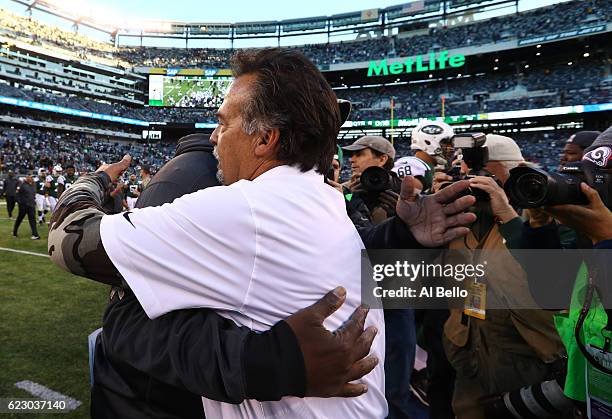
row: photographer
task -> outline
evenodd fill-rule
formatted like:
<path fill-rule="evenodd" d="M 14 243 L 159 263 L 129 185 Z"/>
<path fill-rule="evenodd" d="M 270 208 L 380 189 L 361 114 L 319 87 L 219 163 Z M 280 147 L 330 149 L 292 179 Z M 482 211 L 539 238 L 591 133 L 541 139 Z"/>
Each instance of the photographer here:
<path fill-rule="evenodd" d="M 564 147 L 560 162 L 561 166 L 571 162 L 581 161 L 585 151 L 601 133 L 598 131 L 580 131 L 570 136 Z"/>
<path fill-rule="evenodd" d="M 350 181 L 344 185 L 351 193 L 351 199 L 346 211 L 353 220 L 356 214 L 370 214 L 372 225 L 378 225 L 394 215 L 398 192 L 401 182 L 396 172 L 392 172 L 394 165 L 395 149 L 389 141 L 380 136 L 365 136 L 360 138 L 351 145 L 342 148 L 350 154 L 352 174 Z M 384 310 L 386 347 L 385 368 L 385 394 L 389 407 L 389 418 L 409 418 L 413 410 L 410 401 L 410 379 L 414 362 L 416 346 L 416 334 L 414 316 L 414 310 L 408 309 Z M 422 184 L 415 177 L 416 188 L 422 189 Z M 376 172 L 376 168 L 383 169 Z"/>
<path fill-rule="evenodd" d="M 583 264 L 579 269 L 569 269 L 566 263 L 563 267 L 569 275 L 559 275 L 558 288 L 572 294 L 569 309 L 566 313 L 556 315 L 557 329 L 567 351 L 567 372 L 564 385 L 564 394 L 571 399 L 587 403 L 587 409 L 591 417 L 607 417 L 597 415 L 612 405 L 612 398 L 598 393 L 598 399 L 594 404 L 590 395 L 593 383 L 597 382 L 600 387 L 612 387 L 612 371 L 608 368 L 610 356 L 608 348 L 612 335 L 609 324 L 610 312 L 608 299 L 610 286 L 606 280 L 610 265 L 609 253 L 603 252 L 594 252 L 594 254 L 585 254 L 587 264 Z M 566 226 L 587 237 L 592 244 L 593 249 L 612 249 L 612 217 L 610 197 L 609 172 L 612 166 L 612 126 L 595 140 L 582 157 L 582 172 L 589 172 L 594 166 L 601 180 L 607 177 L 607 181 L 589 185 L 583 181 L 580 185 L 580 190 L 586 199 L 586 205 L 566 204 L 543 207 L 544 212 Z M 551 222 L 549 235 L 554 234 L 557 223 Z M 540 301 L 541 296 L 534 292 L 534 296 Z M 562 247 L 559 241 L 557 247 Z"/>
<path fill-rule="evenodd" d="M 561 248 L 568 249 L 590 248 L 591 244 L 588 238 L 566 225 L 555 222 L 550 215 L 541 209 L 537 208 L 531 208 L 523 212 L 523 216 L 526 220 L 526 239 L 538 248 L 555 248 L 558 246 L 554 243 L 559 239 Z M 563 171 L 563 167 L 569 163 L 579 162 L 582 158 L 586 149 L 590 146 L 600 133 L 599 131 L 580 131 L 570 136 L 566 143 L 560 161 L 560 170 Z M 543 242 L 548 244 L 542 247 Z"/>
<path fill-rule="evenodd" d="M 344 196 L 350 201 L 356 200 L 346 209 L 359 208 L 362 201 L 367 207 L 372 224 L 377 225 L 396 213 L 395 208 L 401 183 L 400 179 L 392 170 L 394 165 L 393 161 L 396 153 L 392 144 L 384 138 L 379 136 L 365 136 L 360 138 L 352 144 L 341 149 L 350 153 L 350 157 L 352 173 L 350 180 L 342 185 L 348 190 L 350 197 Z M 382 168 L 386 173 L 379 171 L 371 168 Z M 349 212 L 350 218 L 354 219 Z"/>
<path fill-rule="evenodd" d="M 564 355 L 564 348 L 554 326 L 552 312 L 536 310 L 487 309 L 487 305 L 499 307 L 510 296 L 529 295 L 526 274 L 508 250 L 511 243 L 517 243 L 522 230 L 522 221 L 509 203 L 502 186 L 509 176 L 509 169 L 524 162 L 519 148 L 511 138 L 496 135 L 486 135 L 486 149 L 476 146 L 474 150 L 462 150 L 464 157 L 468 156 L 467 166 L 463 163 L 464 169 L 477 169 L 478 175 L 469 178 L 472 190 L 478 199 L 475 208 L 477 219 L 465 240 L 456 240 L 450 244 L 449 249 L 481 249 L 475 259 L 482 260 L 487 259 L 487 251 L 508 251 L 504 266 L 488 265 L 486 281 L 480 284 L 487 297 L 474 307 L 466 305 L 464 310 L 451 310 L 451 315 L 445 325 L 444 344 L 448 358 L 456 371 L 456 380 L 452 406 L 458 418 L 481 418 L 499 416 L 498 405 L 499 395 L 552 379 Z M 482 171 L 470 166 L 478 160 L 474 155 L 483 152 L 480 163 L 485 163 Z M 563 417 L 563 409 L 572 409 L 568 401 L 559 411 L 558 417 Z"/>

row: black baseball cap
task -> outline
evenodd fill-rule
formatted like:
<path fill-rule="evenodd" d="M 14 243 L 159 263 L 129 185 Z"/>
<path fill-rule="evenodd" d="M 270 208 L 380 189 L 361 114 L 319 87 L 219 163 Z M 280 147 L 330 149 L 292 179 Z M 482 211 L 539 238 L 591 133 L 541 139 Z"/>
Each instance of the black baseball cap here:
<path fill-rule="evenodd" d="M 573 144 L 577 145 L 583 149 L 589 148 L 595 140 L 602 132 L 596 131 L 579 131 L 571 136 L 567 141 L 567 143 Z"/>

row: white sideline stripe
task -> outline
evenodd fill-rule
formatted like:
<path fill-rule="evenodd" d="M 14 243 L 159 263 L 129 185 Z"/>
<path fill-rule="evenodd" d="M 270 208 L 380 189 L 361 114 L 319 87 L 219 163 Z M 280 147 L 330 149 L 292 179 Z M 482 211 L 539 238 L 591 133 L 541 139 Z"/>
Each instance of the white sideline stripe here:
<path fill-rule="evenodd" d="M 35 256 L 46 257 L 50 257 L 46 254 L 39 253 L 27 251 L 20 250 L 1 247 L 0 246 L 0 251 L 4 251 L 18 253 L 30 255 Z"/>
<path fill-rule="evenodd" d="M 44 400 L 57 401 L 65 401 L 67 410 L 75 410 L 83 403 L 79 401 L 55 391 L 52 390 L 40 384 L 27 380 L 26 380 L 15 383 L 16 387 Z"/>

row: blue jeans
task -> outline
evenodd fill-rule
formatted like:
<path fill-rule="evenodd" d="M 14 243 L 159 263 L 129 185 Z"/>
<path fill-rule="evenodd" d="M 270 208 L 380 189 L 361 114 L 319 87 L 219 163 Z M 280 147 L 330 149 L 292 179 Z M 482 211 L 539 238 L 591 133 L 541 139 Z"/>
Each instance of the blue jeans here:
<path fill-rule="evenodd" d="M 386 339 L 385 372 L 385 389 L 386 397 L 389 407 L 389 419 L 410 418 L 414 417 L 415 402 L 412 397 L 409 386 L 414 363 L 416 347 L 416 329 L 413 309 L 391 309 L 384 310 Z"/>

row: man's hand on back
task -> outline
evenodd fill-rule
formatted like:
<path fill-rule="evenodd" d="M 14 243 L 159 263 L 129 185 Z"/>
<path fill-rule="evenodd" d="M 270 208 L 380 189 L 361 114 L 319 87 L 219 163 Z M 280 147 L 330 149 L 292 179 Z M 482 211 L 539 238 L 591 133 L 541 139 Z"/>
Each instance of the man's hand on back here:
<path fill-rule="evenodd" d="M 476 220 L 475 214 L 463 212 L 475 203 L 475 198 L 471 196 L 465 196 L 457 199 L 458 195 L 469 187 L 469 181 L 465 180 L 456 182 L 432 195 L 424 196 L 418 195 L 415 190 L 415 180 L 411 175 L 403 179 L 400 196 L 396 209 L 397 216 L 406 224 L 417 241 L 425 247 L 436 247 L 441 246 L 459 237 L 465 236 L 469 231 L 468 225 Z"/>
<path fill-rule="evenodd" d="M 346 299 L 346 290 L 339 286 L 314 304 L 295 313 L 285 320 L 289 325 L 296 336 L 303 354 L 307 380 L 306 397 L 354 397 L 363 394 L 367 391 L 367 384 L 349 384 L 368 374 L 378 363 L 378 359 L 374 356 L 367 356 L 377 331 L 375 327 L 368 327 L 364 332 L 364 325 L 368 310 L 363 307 L 358 307 L 344 325 L 334 332 L 327 330 L 323 324 L 324 320 L 340 308 Z"/>

